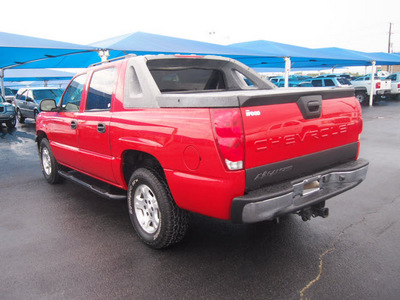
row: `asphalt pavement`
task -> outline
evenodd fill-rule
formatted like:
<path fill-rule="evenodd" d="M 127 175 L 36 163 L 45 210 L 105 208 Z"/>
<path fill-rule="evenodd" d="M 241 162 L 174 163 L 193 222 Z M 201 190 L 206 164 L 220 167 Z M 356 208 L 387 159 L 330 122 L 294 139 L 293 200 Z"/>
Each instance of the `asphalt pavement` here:
<path fill-rule="evenodd" d="M 165 250 L 153 250 L 143 244 L 135 234 L 130 222 L 125 202 L 106 200 L 68 181 L 57 185 L 49 185 L 42 175 L 35 141 L 35 123 L 18 124 L 16 130 L 9 130 L 3 125 L 0 131 L 0 299 L 286 299 L 400 299 L 400 221 L 400 101 L 386 101 L 377 106 L 363 108 L 364 129 L 360 156 L 371 161 L 367 178 L 360 186 L 328 201 L 330 215 L 327 219 L 316 218 L 304 223 L 299 216 L 292 215 L 281 219 L 279 224 L 272 222 L 244 225 L 238 225 L 193 214 L 188 234 L 181 243 Z"/>

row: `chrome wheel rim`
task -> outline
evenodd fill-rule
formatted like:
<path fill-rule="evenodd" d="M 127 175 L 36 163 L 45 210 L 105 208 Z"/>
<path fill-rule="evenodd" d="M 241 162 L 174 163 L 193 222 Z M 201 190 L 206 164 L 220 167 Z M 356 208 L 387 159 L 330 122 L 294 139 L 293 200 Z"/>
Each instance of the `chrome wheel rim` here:
<path fill-rule="evenodd" d="M 145 184 L 141 184 L 135 191 L 134 198 L 134 206 L 135 214 L 139 224 L 143 230 L 149 234 L 152 234 L 156 232 L 159 226 L 160 219 L 160 215 L 158 203 L 155 195 L 151 189 Z"/>
<path fill-rule="evenodd" d="M 47 148 L 43 148 L 42 151 L 42 163 L 43 169 L 47 176 L 51 175 L 51 159 L 49 151 Z"/>
<path fill-rule="evenodd" d="M 360 95 L 356 95 L 357 100 L 361 103 L 364 101 L 364 97 Z"/>

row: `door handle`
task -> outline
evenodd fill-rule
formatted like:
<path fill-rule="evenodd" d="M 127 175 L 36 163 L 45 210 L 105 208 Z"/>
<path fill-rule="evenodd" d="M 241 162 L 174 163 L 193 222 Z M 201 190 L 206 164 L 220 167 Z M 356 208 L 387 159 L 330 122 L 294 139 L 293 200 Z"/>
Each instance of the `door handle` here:
<path fill-rule="evenodd" d="M 77 121 L 73 120 L 72 122 L 71 120 L 71 127 L 72 129 L 76 129 L 77 127 Z"/>
<path fill-rule="evenodd" d="M 97 131 L 100 133 L 105 133 L 106 131 L 106 125 L 103 123 L 98 123 L 97 127 Z"/>

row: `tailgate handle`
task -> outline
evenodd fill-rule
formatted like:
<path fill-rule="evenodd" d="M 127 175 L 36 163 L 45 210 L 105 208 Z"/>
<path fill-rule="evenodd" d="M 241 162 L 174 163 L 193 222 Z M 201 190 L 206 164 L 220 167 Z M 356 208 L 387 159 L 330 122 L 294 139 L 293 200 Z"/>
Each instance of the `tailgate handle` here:
<path fill-rule="evenodd" d="M 313 112 L 318 111 L 320 107 L 320 103 L 317 101 L 311 101 L 307 103 L 308 110 L 311 112 Z"/>
<path fill-rule="evenodd" d="M 303 96 L 298 99 L 297 104 L 305 120 L 306 119 L 311 119 L 318 118 L 321 116 L 322 100 L 322 96 L 320 95 L 310 95 L 306 96 Z"/>

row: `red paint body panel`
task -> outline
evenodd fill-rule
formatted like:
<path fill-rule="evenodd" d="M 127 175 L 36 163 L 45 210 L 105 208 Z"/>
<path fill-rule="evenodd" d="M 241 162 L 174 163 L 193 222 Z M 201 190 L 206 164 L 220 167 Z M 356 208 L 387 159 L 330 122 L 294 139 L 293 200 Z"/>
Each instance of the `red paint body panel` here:
<path fill-rule="evenodd" d="M 321 151 L 352 143 L 357 142 L 362 129 L 361 112 L 360 106 L 353 96 L 352 97 L 335 100 L 322 101 L 322 114 L 320 118 L 308 120 L 303 118 L 296 103 L 260 106 L 251 108 L 251 111 L 261 112 L 251 116 L 246 116 L 246 110 L 249 111 L 249 108 L 242 108 L 242 112 L 246 143 L 246 168 L 251 168 L 297 157 Z"/>

